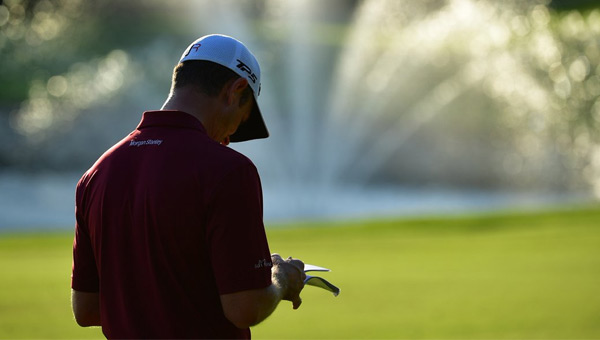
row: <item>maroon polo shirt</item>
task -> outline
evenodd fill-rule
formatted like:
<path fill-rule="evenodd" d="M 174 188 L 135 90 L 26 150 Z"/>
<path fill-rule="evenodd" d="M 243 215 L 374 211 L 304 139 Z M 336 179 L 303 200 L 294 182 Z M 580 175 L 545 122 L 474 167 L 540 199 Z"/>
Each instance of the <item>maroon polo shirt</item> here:
<path fill-rule="evenodd" d="M 219 295 L 266 287 L 271 284 L 270 255 L 262 219 L 262 192 L 258 173 L 252 162 L 241 154 L 210 139 L 200 121 L 182 111 L 150 111 L 145 113 L 137 129 L 106 152 L 81 178 L 76 189 L 76 224 L 73 251 L 72 288 L 84 292 L 99 292 L 103 334 L 108 338 L 250 338 L 250 329 L 238 329 L 224 317 Z"/>

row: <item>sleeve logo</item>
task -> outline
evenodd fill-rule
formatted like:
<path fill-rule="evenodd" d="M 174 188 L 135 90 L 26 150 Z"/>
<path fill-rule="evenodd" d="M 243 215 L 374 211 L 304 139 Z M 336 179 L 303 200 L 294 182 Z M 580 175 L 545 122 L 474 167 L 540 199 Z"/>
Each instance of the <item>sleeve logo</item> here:
<path fill-rule="evenodd" d="M 257 264 L 254 265 L 254 268 L 257 269 L 265 267 L 272 267 L 272 263 L 269 260 L 265 259 L 260 259 Z"/>

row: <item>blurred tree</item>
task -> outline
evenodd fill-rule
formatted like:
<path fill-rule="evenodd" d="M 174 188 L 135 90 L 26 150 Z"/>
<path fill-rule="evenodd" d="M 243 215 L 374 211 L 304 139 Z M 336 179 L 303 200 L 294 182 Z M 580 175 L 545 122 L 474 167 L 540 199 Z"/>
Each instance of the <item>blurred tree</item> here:
<path fill-rule="evenodd" d="M 131 58 L 130 52 L 137 53 L 138 57 L 152 60 L 151 56 L 144 55 L 144 50 L 160 39 L 170 41 L 190 28 L 182 23 L 181 17 L 186 11 L 185 2 L 172 7 L 158 0 L 134 0 L 125 2 L 113 0 L 88 1 L 82 0 L 0 0 L 0 106 L 0 167 L 13 166 L 28 168 L 69 168 L 88 161 L 86 157 L 77 156 L 72 147 L 60 148 L 59 144 L 73 145 L 68 133 L 79 114 L 107 100 L 138 72 Z M 68 149 L 62 157 L 48 156 L 49 150 Z M 143 73 L 152 75 L 156 67 Z M 80 154 L 88 154 L 89 150 L 81 149 Z M 102 142 L 96 148 L 105 148 Z M 86 122 L 93 126 L 96 122 Z"/>
<path fill-rule="evenodd" d="M 0 0 L 0 60 L 2 64 L 0 71 L 0 106 L 11 106 L 28 98 L 29 87 L 34 79 L 46 79 L 55 74 L 64 73 L 75 63 L 104 55 L 114 49 L 133 49 L 146 44 L 158 35 L 163 35 L 177 30 L 180 26 L 175 23 L 176 17 L 174 11 L 164 11 L 164 5 L 156 1 L 122 1 L 108 0 L 96 1 L 72 0 Z M 0 110 L 0 114 L 7 114 L 7 110 Z"/>

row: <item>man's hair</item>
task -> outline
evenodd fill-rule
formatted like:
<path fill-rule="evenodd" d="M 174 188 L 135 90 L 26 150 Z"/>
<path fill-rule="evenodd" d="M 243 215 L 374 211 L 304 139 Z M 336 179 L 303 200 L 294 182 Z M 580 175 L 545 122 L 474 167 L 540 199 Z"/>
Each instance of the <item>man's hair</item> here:
<path fill-rule="evenodd" d="M 172 84 L 171 92 L 179 88 L 190 85 L 197 87 L 201 91 L 211 97 L 217 96 L 226 84 L 231 81 L 241 77 L 233 71 L 223 66 L 213 62 L 201 60 L 190 60 L 178 64 L 173 71 Z M 249 85 L 244 91 L 239 105 L 245 104 L 252 96 L 252 91 Z"/>

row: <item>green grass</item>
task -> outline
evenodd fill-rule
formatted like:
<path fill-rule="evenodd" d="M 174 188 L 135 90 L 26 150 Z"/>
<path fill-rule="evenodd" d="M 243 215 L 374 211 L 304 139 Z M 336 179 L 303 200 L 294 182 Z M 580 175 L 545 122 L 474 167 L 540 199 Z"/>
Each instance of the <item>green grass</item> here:
<path fill-rule="evenodd" d="M 64 233 L 60 234 L 33 234 L 29 233 L 18 235 L 0 235 L 0 339 L 47 338 L 98 338 L 102 336 L 101 331 L 97 329 L 92 330 L 78 328 L 75 323 L 70 310 L 70 282 L 72 235 Z"/>
<path fill-rule="evenodd" d="M 343 289 L 338 298 L 316 287 L 306 287 L 302 295 L 304 302 L 299 310 L 292 310 L 291 303 L 284 301 L 270 318 L 253 329 L 253 338 L 356 338 L 517 339 L 600 339 L 600 208 L 546 213 L 488 215 L 467 217 L 304 224 L 267 229 L 272 251 L 301 258 L 306 262 L 331 268 L 333 272 L 322 274 Z M 72 319 L 69 303 L 69 284 L 72 235 L 64 234 L 42 234 L 0 235 L 0 338 L 97 338 L 102 336 L 100 329 L 80 329 Z"/>

